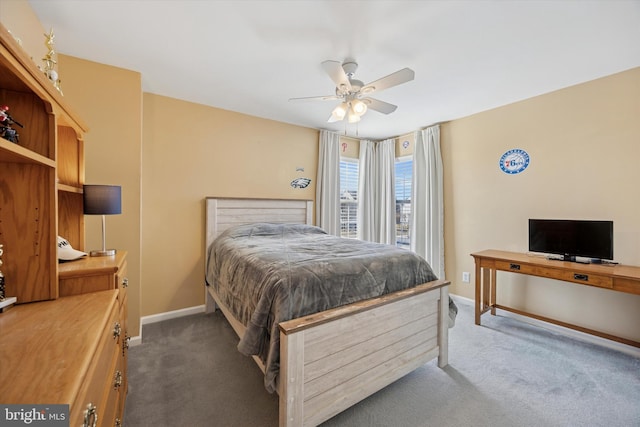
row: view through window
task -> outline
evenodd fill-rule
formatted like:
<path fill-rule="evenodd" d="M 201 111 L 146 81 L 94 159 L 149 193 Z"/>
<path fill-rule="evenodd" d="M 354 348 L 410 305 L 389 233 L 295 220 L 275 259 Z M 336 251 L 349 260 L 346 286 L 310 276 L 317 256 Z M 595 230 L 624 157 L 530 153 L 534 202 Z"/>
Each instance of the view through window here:
<path fill-rule="evenodd" d="M 359 165 L 358 160 L 343 158 L 340 162 L 340 223 L 341 237 L 356 238 L 358 227 L 357 217 L 358 201 L 358 175 Z M 395 168 L 396 224 L 396 245 L 408 249 L 410 242 L 410 235 L 409 231 L 411 211 L 412 160 L 411 156 L 396 159 Z"/>
<path fill-rule="evenodd" d="M 410 244 L 410 235 L 409 230 L 411 218 L 411 203 L 412 181 L 412 157 L 404 157 L 396 159 L 395 168 L 395 186 L 396 208 L 396 245 L 408 249 Z"/>
<path fill-rule="evenodd" d="M 340 223 L 341 237 L 352 238 L 357 238 L 357 233 L 358 183 L 358 178 L 359 164 L 357 159 L 340 159 Z"/>

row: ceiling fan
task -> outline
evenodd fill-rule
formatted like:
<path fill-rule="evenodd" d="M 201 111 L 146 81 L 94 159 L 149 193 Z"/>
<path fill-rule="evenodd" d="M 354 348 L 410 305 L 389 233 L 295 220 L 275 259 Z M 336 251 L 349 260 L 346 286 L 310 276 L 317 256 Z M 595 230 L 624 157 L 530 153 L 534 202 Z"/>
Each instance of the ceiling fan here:
<path fill-rule="evenodd" d="M 297 98 L 292 98 L 288 101 L 340 100 L 341 102 L 333 111 L 327 122 L 334 122 L 342 120 L 346 117 L 349 123 L 357 123 L 369 108 L 384 114 L 390 114 L 396 110 L 398 106 L 369 97 L 370 94 L 413 80 L 415 75 L 413 70 L 405 68 L 367 84 L 354 78 L 358 65 L 355 61 L 348 59 L 343 62 L 328 60 L 321 63 L 322 67 L 336 85 L 335 95 Z"/>

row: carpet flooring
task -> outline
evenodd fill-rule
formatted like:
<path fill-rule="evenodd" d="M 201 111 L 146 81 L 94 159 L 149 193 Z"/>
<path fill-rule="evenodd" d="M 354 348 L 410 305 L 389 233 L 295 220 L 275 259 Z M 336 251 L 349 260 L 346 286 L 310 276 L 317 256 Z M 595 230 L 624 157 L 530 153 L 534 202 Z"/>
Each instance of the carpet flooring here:
<path fill-rule="evenodd" d="M 576 339 L 505 316 L 483 316 L 483 326 L 474 325 L 473 307 L 468 300 L 454 298 L 460 310 L 455 325 L 450 331 L 449 365 L 442 370 L 432 361 L 326 422 L 322 426 L 438 427 L 459 426 L 524 427 L 567 426 L 640 427 L 640 357 Z M 143 344 L 129 349 L 129 390 L 125 410 L 124 425 L 128 427 L 191 426 L 265 427 L 278 425 L 278 396 L 267 393 L 263 386 L 262 373 L 251 359 L 236 351 L 237 337 L 220 312 L 201 314 L 145 325 L 143 331 Z"/>

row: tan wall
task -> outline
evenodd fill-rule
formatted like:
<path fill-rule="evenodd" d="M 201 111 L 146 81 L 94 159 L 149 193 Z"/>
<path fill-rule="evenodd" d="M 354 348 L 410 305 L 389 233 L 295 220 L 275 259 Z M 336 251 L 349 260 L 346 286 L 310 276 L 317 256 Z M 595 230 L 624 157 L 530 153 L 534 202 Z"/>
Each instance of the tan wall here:
<path fill-rule="evenodd" d="M 415 144 L 415 132 L 409 134 L 403 135 L 396 138 L 395 150 L 395 154 L 397 158 L 399 158 L 412 155 L 414 150 Z"/>
<path fill-rule="evenodd" d="M 632 70 L 450 122 L 442 126 L 442 146 L 445 176 L 445 244 L 447 277 L 453 282 L 452 293 L 473 298 L 473 285 L 461 282 L 462 271 L 474 273 L 473 260 L 469 253 L 489 248 L 524 252 L 528 250 L 527 219 L 532 218 L 605 219 L 614 220 L 614 257 L 620 263 L 640 265 L 640 169 L 637 165 L 640 153 L 640 67 Z M 505 273 L 498 276 L 499 289 L 498 298 L 508 305 L 640 341 L 640 297 L 572 284 Z M 522 148 L 530 154 L 531 164 L 522 174 L 509 176 L 500 170 L 498 164 L 500 156 L 511 148 Z"/>
<path fill-rule="evenodd" d="M 342 157 L 358 159 L 359 157 L 359 140 L 341 135 L 340 140 L 340 156 Z"/>
<path fill-rule="evenodd" d="M 395 153 L 396 157 L 402 157 L 412 155 L 415 144 L 415 132 L 395 137 Z M 358 159 L 359 157 L 359 140 L 349 137 L 343 136 L 339 139 L 341 144 L 340 151 L 340 156 L 343 157 Z"/>
<path fill-rule="evenodd" d="M 69 56 L 59 55 L 59 72 L 65 97 L 88 125 L 89 131 L 85 137 L 85 183 L 117 185 L 122 186 L 122 215 L 106 215 L 106 247 L 128 251 L 127 257 L 129 286 L 128 293 L 129 321 L 128 328 L 132 336 L 138 336 L 141 298 L 141 248 L 140 241 L 141 219 L 140 186 L 142 126 L 142 100 L 141 77 L 139 73 L 84 60 Z M 85 250 L 101 249 L 102 245 L 101 216 L 87 215 L 85 219 Z"/>
<path fill-rule="evenodd" d="M 204 198 L 208 196 L 314 199 L 318 150 L 318 131 L 236 113 L 156 95 L 145 93 L 144 98 L 142 236 L 143 258 L 142 316 L 204 304 Z M 305 189 L 294 189 L 290 184 L 292 180 L 299 177 L 312 178 L 312 184 Z M 305 172 L 296 171 L 303 167 Z"/>
<path fill-rule="evenodd" d="M 45 30 L 27 0 L 2 0 L 0 3 L 0 23 L 11 32 L 14 37 L 18 39 L 20 44 L 33 60 L 36 65 L 43 66 L 44 64 L 41 60 L 47 52 L 47 48 L 45 44 L 45 32 L 48 33 L 50 29 Z"/>

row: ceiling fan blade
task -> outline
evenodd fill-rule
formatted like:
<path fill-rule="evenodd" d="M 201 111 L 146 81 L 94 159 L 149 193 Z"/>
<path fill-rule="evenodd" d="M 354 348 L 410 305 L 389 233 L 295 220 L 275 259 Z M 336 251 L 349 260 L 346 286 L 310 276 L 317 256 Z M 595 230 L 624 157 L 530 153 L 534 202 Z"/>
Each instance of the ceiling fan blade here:
<path fill-rule="evenodd" d="M 343 92 L 351 90 L 351 85 L 349 81 L 348 77 L 345 73 L 341 63 L 337 61 L 328 60 L 321 63 L 322 67 L 336 85 L 336 88 L 340 88 Z"/>
<path fill-rule="evenodd" d="M 393 112 L 397 109 L 397 106 L 389 103 L 372 98 L 362 98 L 361 101 L 363 101 L 369 108 L 384 114 L 389 114 Z"/>
<path fill-rule="evenodd" d="M 367 84 L 361 89 L 361 93 L 366 94 L 370 94 L 376 92 L 401 84 L 405 83 L 414 79 L 415 75 L 414 71 L 408 68 L 405 68 L 400 70 L 389 75 Z"/>
<path fill-rule="evenodd" d="M 298 98 L 290 98 L 289 101 L 319 101 L 336 100 L 340 100 L 343 98 L 342 97 L 335 95 L 328 95 L 326 96 L 302 97 Z"/>

